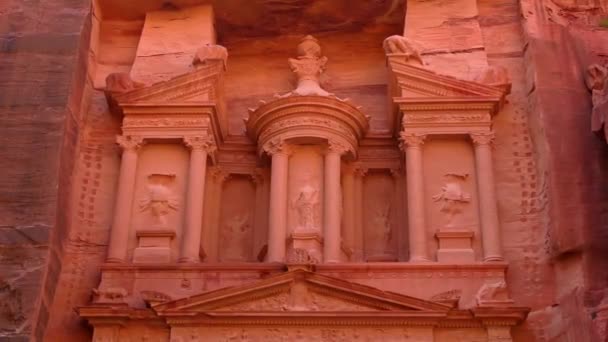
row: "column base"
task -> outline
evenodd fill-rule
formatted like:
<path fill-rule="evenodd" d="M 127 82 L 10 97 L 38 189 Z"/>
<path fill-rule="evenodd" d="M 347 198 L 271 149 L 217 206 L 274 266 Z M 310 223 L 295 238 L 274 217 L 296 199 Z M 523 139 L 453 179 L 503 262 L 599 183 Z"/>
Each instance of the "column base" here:
<path fill-rule="evenodd" d="M 433 261 L 426 257 L 416 256 L 415 256 L 416 257 L 411 257 L 409 260 L 409 262 L 416 263 L 428 263 Z"/>
<path fill-rule="evenodd" d="M 472 246 L 472 239 L 474 235 L 473 231 L 463 230 L 444 230 L 442 231 L 438 231 L 435 236 L 439 241 L 439 248 L 437 252 L 437 258 L 438 262 L 458 264 L 466 264 L 475 262 L 475 255 Z"/>
<path fill-rule="evenodd" d="M 168 229 L 159 230 L 153 229 L 148 230 L 139 230 L 135 233 L 138 239 L 138 246 L 133 253 L 133 263 L 171 263 L 171 241 L 175 236 L 175 231 Z"/>
<path fill-rule="evenodd" d="M 107 258 L 106 261 L 106 263 L 124 263 L 122 264 L 126 263 L 126 261 L 125 259 L 115 258 Z"/>
<path fill-rule="evenodd" d="M 495 256 L 490 256 L 484 257 L 483 261 L 486 262 L 500 262 L 504 261 L 504 258 L 502 256 L 498 256 L 499 255 Z"/>
<path fill-rule="evenodd" d="M 307 251 L 309 255 L 313 258 L 319 263 L 323 261 L 322 251 L 323 249 L 322 239 L 318 231 L 298 231 L 291 234 L 288 240 L 288 252 L 293 249 L 303 249 Z"/>

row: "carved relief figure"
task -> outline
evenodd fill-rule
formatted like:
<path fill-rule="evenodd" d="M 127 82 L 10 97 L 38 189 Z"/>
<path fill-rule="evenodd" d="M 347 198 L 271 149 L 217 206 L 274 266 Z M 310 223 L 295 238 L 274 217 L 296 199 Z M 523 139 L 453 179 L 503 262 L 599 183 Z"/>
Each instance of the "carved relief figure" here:
<path fill-rule="evenodd" d="M 471 201 L 471 197 L 470 193 L 466 192 L 462 189 L 464 181 L 468 178 L 468 174 L 455 174 L 451 173 L 445 175 L 445 185 L 441 188 L 441 192 L 433 196 L 433 200 L 436 202 L 441 202 L 441 206 L 440 211 L 446 215 L 446 228 L 454 228 L 459 222 L 455 222 L 458 215 L 462 213 L 463 209 L 463 206 Z"/>
<path fill-rule="evenodd" d="M 148 178 L 147 194 L 144 198 L 140 200 L 140 211 L 149 211 L 149 212 L 153 219 L 153 225 L 159 228 L 168 228 L 168 216 L 172 210 L 174 211 L 178 209 L 179 202 L 175 196 L 174 197 L 170 187 L 175 179 L 175 175 L 157 174 L 150 174 Z"/>
<path fill-rule="evenodd" d="M 243 214 L 241 215 L 236 215 L 230 218 L 224 225 L 225 227 L 223 231 L 223 246 L 224 258 L 225 260 L 240 261 L 247 261 L 248 257 L 247 248 L 249 240 L 250 231 L 249 216 L 248 214 Z"/>
<path fill-rule="evenodd" d="M 392 227 L 391 228 L 390 217 L 391 207 L 390 203 L 386 203 L 377 206 L 370 221 L 371 232 L 369 242 L 371 247 L 369 251 L 371 255 L 376 257 L 381 256 L 385 256 L 391 254 Z"/>
<path fill-rule="evenodd" d="M 287 304 L 283 309 L 286 311 L 317 311 L 318 309 L 317 305 L 313 301 L 313 300 L 305 283 L 300 281 L 296 281 L 290 288 L 290 293 L 289 300 Z"/>
<path fill-rule="evenodd" d="M 298 226 L 296 227 L 296 231 L 309 231 L 318 230 L 315 217 L 316 208 L 319 203 L 319 195 L 318 190 L 308 185 L 301 188 L 296 198 L 292 203 L 292 206 L 297 210 Z"/>
<path fill-rule="evenodd" d="M 396 55 L 403 55 L 407 63 L 411 60 L 417 62 L 421 65 L 424 65 L 420 52 L 420 48 L 417 43 L 403 36 L 399 35 L 394 35 L 385 39 L 383 43 L 383 47 L 387 55 L 391 54 Z"/>
<path fill-rule="evenodd" d="M 325 66 L 327 62 L 327 57 L 321 55 L 321 48 L 316 39 L 309 35 L 302 39 L 297 48 L 298 57 L 289 59 L 288 60 L 291 70 L 297 76 L 297 85 L 296 89 L 279 97 L 298 96 L 309 96 L 313 95 L 320 96 L 329 96 L 333 95 L 320 87 L 320 76 L 325 70 Z"/>
<path fill-rule="evenodd" d="M 608 69 L 606 66 L 602 66 L 598 64 L 592 64 L 587 68 L 586 82 L 587 86 L 592 92 L 592 101 L 593 107 L 591 121 L 592 130 L 596 132 L 603 131 L 605 138 L 608 138 L 608 127 L 606 127 L 606 119 L 608 116 Z"/>

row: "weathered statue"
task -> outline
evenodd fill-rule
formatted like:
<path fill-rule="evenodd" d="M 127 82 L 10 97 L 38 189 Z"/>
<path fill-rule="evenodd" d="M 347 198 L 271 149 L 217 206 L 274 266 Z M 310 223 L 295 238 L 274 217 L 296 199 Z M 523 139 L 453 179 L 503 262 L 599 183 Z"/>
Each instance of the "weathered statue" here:
<path fill-rule="evenodd" d="M 592 130 L 596 132 L 603 132 L 605 138 L 608 140 L 608 127 L 606 127 L 606 121 L 608 114 L 608 69 L 606 66 L 602 66 L 598 64 L 592 64 L 587 68 L 586 81 L 587 86 L 592 92 L 592 99 L 593 107 L 591 121 Z"/>
<path fill-rule="evenodd" d="M 371 252 L 372 256 L 381 256 L 390 254 L 391 247 L 390 243 L 392 239 L 392 229 L 390 221 L 390 204 L 388 203 L 383 205 L 379 205 L 376 209 L 371 221 L 371 227 L 372 231 L 370 244 L 372 248 Z"/>
<path fill-rule="evenodd" d="M 247 213 L 242 215 L 236 215 L 227 221 L 225 225 L 226 229 L 224 231 L 223 238 L 224 242 L 223 247 L 225 255 L 224 259 L 238 261 L 246 261 L 247 259 L 246 247 L 248 242 L 250 226 L 249 223 L 249 216 Z"/>
<path fill-rule="evenodd" d="M 470 193 L 466 192 L 462 189 L 462 184 L 469 174 L 446 174 L 445 177 L 446 181 L 445 185 L 441 188 L 441 192 L 433 196 L 433 200 L 436 202 L 442 202 L 440 211 L 446 214 L 446 228 L 451 228 L 455 226 L 455 219 L 458 214 L 462 213 L 463 205 L 470 202 L 471 198 Z"/>
<path fill-rule="evenodd" d="M 169 185 L 175 177 L 174 175 L 167 175 L 153 174 L 148 176 L 149 183 L 147 188 L 148 192 L 146 196 L 140 201 L 140 211 L 150 211 L 150 213 L 154 219 L 154 225 L 160 228 L 167 228 L 167 217 L 171 210 L 178 210 L 178 200 L 173 195 L 169 187 Z"/>
<path fill-rule="evenodd" d="M 302 39 L 297 48 L 298 57 L 288 59 L 289 64 L 292 72 L 296 74 L 297 80 L 297 85 L 296 89 L 279 97 L 298 96 L 331 96 L 334 95 L 321 88 L 320 83 L 320 76 L 325 70 L 325 66 L 327 62 L 327 57 L 321 55 L 321 49 L 317 39 L 309 35 Z"/>
<path fill-rule="evenodd" d="M 297 197 L 293 202 L 293 207 L 297 210 L 298 218 L 298 225 L 297 230 L 311 231 L 318 229 L 315 220 L 315 208 L 319 202 L 318 193 L 316 189 L 308 185 L 301 188 L 299 193 Z"/>
<path fill-rule="evenodd" d="M 385 39 L 383 43 L 383 47 L 386 55 L 400 55 L 404 56 L 406 62 L 412 61 L 416 62 L 421 65 L 424 65 L 420 52 L 420 48 L 419 48 L 417 43 L 403 36 L 399 35 L 394 35 Z"/>

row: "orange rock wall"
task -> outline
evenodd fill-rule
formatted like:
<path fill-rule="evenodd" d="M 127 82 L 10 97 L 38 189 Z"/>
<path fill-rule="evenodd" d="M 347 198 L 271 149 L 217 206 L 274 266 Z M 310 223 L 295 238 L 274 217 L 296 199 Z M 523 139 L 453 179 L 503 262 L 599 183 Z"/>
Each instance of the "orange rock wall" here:
<path fill-rule="evenodd" d="M 459 0 L 410 1 L 405 28 L 426 35 L 434 48 L 425 51 L 434 69 L 470 79 L 485 64 L 507 67 L 514 85 L 508 104 L 494 124 L 497 134 L 495 157 L 496 177 L 505 254 L 510 264 L 509 281 L 516 304 L 533 307 L 527 323 L 516 331 L 515 341 L 604 341 L 594 332 L 601 323 L 594 312 L 605 297 L 608 236 L 607 145 L 589 130 L 590 98 L 582 80 L 586 66 L 595 61 L 608 61 L 608 31 L 599 27 L 600 19 L 608 16 L 608 0 L 466 0 L 461 12 L 449 10 Z M 89 340 L 90 334 L 72 309 L 89 301 L 90 290 L 99 283 L 97 266 L 104 260 L 120 155 L 113 136 L 119 133 L 119 120 L 111 116 L 99 87 L 105 72 L 128 71 L 134 60 L 143 20 L 90 20 L 88 1 L 47 1 L 39 5 L 10 0 L 0 5 L 0 114 L 2 122 L 4 176 L 0 182 L 2 196 L 0 232 L 0 303 L 0 336 L 24 340 L 29 336 L 51 340 L 69 337 L 71 341 Z M 226 86 L 231 134 L 240 134 L 248 108 L 260 100 L 291 88 L 286 60 L 300 35 L 281 32 L 273 37 L 255 40 L 220 40 L 230 52 Z M 373 117 L 372 128 L 379 133 L 387 127 L 384 101 L 386 74 L 380 42 L 388 35 L 398 33 L 387 30 L 320 35 L 330 60 L 327 89 L 342 96 L 357 97 Z M 450 40 L 440 38 L 450 32 Z"/>

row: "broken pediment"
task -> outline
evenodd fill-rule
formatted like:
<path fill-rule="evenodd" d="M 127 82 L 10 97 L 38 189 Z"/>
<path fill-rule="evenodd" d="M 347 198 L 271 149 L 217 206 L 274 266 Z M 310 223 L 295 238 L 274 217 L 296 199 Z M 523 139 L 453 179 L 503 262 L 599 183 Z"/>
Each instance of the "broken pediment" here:
<path fill-rule="evenodd" d="M 219 84 L 222 76 L 224 65 L 219 59 L 216 63 L 208 63 L 201 65 L 195 70 L 189 73 L 178 76 L 166 81 L 156 83 L 149 86 L 137 87 L 118 93 L 114 92 L 110 94 L 115 101 L 121 106 L 131 104 L 166 104 L 170 102 L 203 103 L 215 102 L 218 100 Z"/>
<path fill-rule="evenodd" d="M 399 132 L 402 128 L 411 133 L 436 134 L 468 134 L 473 132 L 486 131 L 490 129 L 492 121 L 492 117 L 498 113 L 505 102 L 505 98 L 511 87 L 507 84 L 485 84 L 438 74 L 426 67 L 409 62 L 400 55 L 387 54 L 387 61 L 393 79 L 392 86 L 393 102 L 396 108 L 392 113 L 395 132 Z"/>
<path fill-rule="evenodd" d="M 275 276 L 244 286 L 221 289 L 182 299 L 154 305 L 153 309 L 161 316 L 190 315 L 227 312 L 258 313 L 275 313 L 296 312 L 301 313 L 346 312 L 369 313 L 378 312 L 395 313 L 402 312 L 445 315 L 452 308 L 447 305 L 424 300 L 395 293 L 382 291 L 368 286 L 353 283 L 339 279 L 299 269 Z"/>
<path fill-rule="evenodd" d="M 421 66 L 409 64 L 399 56 L 394 56 L 388 55 L 388 64 L 398 86 L 397 98 L 437 98 L 458 100 L 474 99 L 499 102 L 503 101 L 507 91 L 501 87 L 488 85 L 472 81 L 459 79 L 449 76 L 437 74 L 433 71 Z"/>

